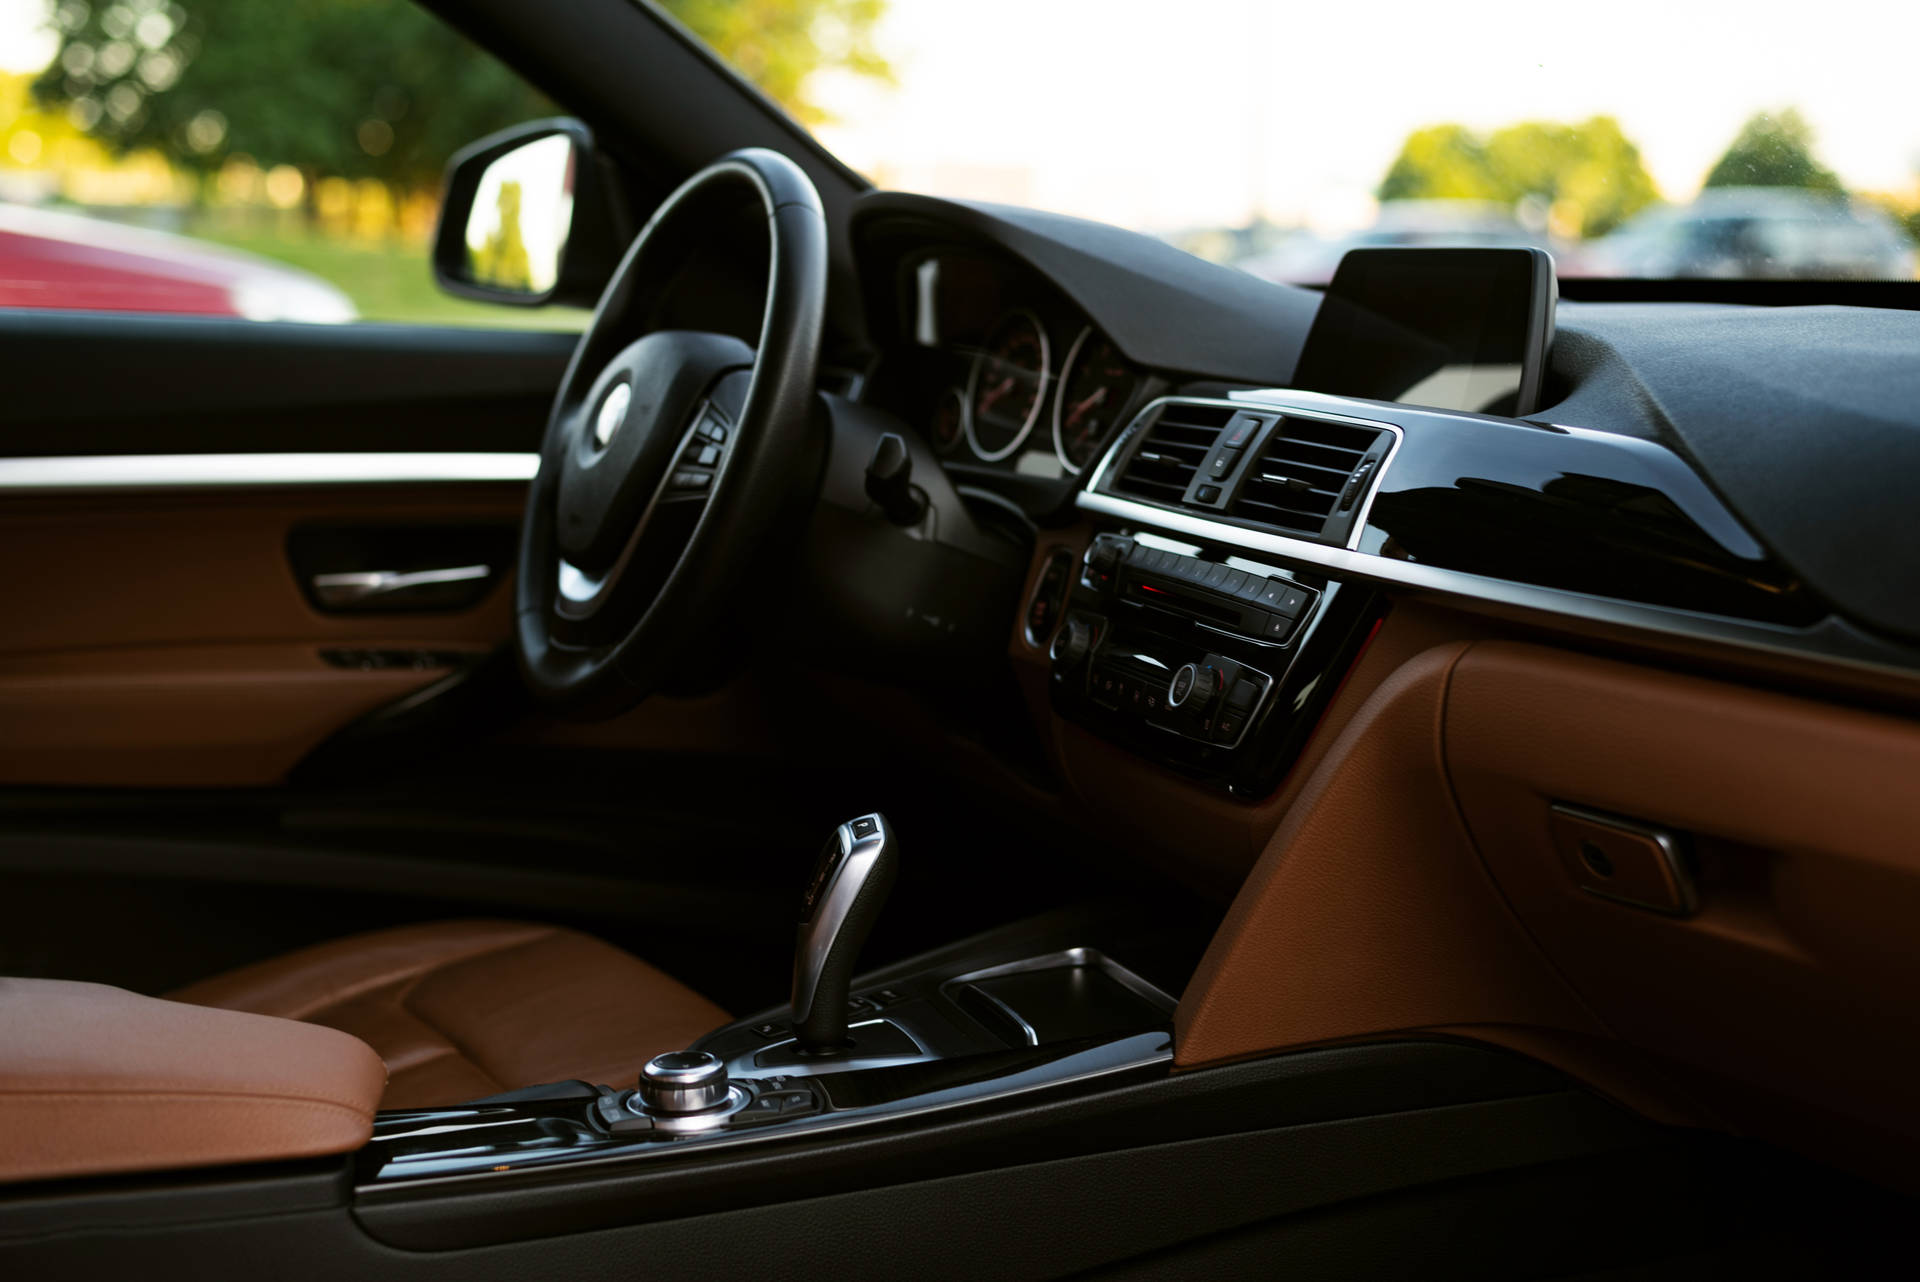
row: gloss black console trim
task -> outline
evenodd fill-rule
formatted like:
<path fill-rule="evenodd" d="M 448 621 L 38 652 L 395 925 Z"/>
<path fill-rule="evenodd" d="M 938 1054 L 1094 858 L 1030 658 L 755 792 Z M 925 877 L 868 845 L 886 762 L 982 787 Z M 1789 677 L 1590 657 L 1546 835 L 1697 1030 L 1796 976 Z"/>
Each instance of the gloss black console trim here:
<path fill-rule="evenodd" d="M 1381 468 L 1351 547 L 1334 547 L 1099 491 L 1102 481 L 1145 420 L 1146 410 L 1121 434 L 1075 502 L 1083 512 L 1220 548 L 1232 549 L 1347 580 L 1465 599 L 1511 614 L 1561 619 L 1726 646 L 1782 658 L 1805 659 L 1866 672 L 1910 677 L 1920 669 L 1920 652 L 1876 637 L 1829 613 L 1779 568 L 1682 459 L 1655 443 L 1576 428 L 1505 421 L 1279 389 L 1236 392 L 1219 404 L 1394 419 L 1404 431 L 1403 447 Z M 1444 536 L 1443 525 L 1405 501 L 1412 492 L 1440 488 L 1421 479 L 1441 472 L 1455 432 L 1470 432 L 1478 442 L 1464 457 L 1491 458 L 1487 427 L 1500 429 L 1503 447 L 1529 434 L 1547 450 L 1569 448 L 1582 460 L 1609 459 L 1618 474 L 1600 479 L 1641 488 L 1657 515 L 1638 527 L 1635 538 L 1657 545 L 1662 522 L 1682 521 L 1684 542 L 1710 541 L 1725 551 L 1722 567 L 1708 572 L 1724 585 L 1739 577 L 1726 568 L 1743 562 L 1755 569 L 1748 601 L 1788 602 L 1788 620 L 1711 613 L 1662 600 L 1623 599 L 1560 584 L 1526 582 L 1485 572 L 1474 560 L 1472 541 L 1453 551 L 1469 568 L 1406 557 L 1391 529 L 1422 539 Z M 1545 510 L 1559 497 L 1540 473 L 1546 456 L 1526 447 L 1525 463 L 1540 479 L 1530 490 L 1510 478 L 1482 477 L 1465 488 L 1497 491 L 1506 486 L 1520 509 Z M 1650 573 L 1661 574 L 1685 557 L 1677 550 L 1669 556 L 1642 555 Z M 1595 531 L 1587 555 L 1604 558 L 1616 550 Z M 1395 476 L 1416 449 L 1425 461 L 1407 465 L 1406 482 Z M 1474 518 L 1474 497 L 1461 502 L 1462 518 Z M 1510 531 L 1516 541 L 1532 536 L 1523 524 Z M 1393 515 L 1373 516 L 1383 500 Z M 1609 582 L 1620 581 L 1617 567 L 1608 570 Z"/>

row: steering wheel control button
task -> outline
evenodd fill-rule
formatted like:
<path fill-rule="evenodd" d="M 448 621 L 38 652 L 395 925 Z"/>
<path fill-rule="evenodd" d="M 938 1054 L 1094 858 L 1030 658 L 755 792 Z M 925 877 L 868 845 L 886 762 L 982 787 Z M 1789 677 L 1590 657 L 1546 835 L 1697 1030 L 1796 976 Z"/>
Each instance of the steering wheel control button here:
<path fill-rule="evenodd" d="M 677 491 L 693 493 L 703 492 L 711 485 L 712 473 L 690 469 L 675 471 L 671 479 L 671 488 Z"/>
<path fill-rule="evenodd" d="M 640 1075 L 639 1094 L 646 1111 L 657 1115 L 678 1116 L 699 1113 L 725 1105 L 729 1097 L 729 1083 L 725 1065 L 717 1056 L 705 1051 L 678 1051 L 657 1055 L 644 1066 Z"/>

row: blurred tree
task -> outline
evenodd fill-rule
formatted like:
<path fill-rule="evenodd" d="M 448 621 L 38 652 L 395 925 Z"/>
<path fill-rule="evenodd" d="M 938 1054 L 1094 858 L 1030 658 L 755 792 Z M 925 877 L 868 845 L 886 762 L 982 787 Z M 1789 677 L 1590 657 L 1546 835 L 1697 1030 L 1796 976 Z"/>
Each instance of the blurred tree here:
<path fill-rule="evenodd" d="M 533 293 L 531 265 L 521 225 L 522 184 L 517 181 L 503 181 L 497 196 L 497 225 L 478 248 L 470 251 L 474 280 L 503 289 Z"/>
<path fill-rule="evenodd" d="M 1490 200 L 1512 205 L 1531 198 L 1554 209 L 1557 217 L 1585 236 L 1601 235 L 1658 197 L 1657 189 L 1638 151 L 1613 117 L 1597 116 L 1578 123 L 1522 122 L 1483 137 L 1458 124 L 1433 125 L 1410 133 L 1376 192 L 1381 200 L 1437 198 Z"/>
<path fill-rule="evenodd" d="M 1813 129 L 1796 108 L 1787 108 L 1777 113 L 1757 113 L 1749 118 L 1705 179 L 1704 187 L 1744 186 L 1793 187 L 1840 194 L 1845 190 L 1836 174 L 1819 163 L 1813 153 Z"/>
<path fill-rule="evenodd" d="M 1487 161 L 1504 198 L 1517 201 L 1533 196 L 1555 208 L 1583 237 L 1601 236 L 1656 199 L 1659 193 L 1638 151 L 1612 116 L 1595 116 L 1577 124 L 1526 122 L 1496 131 L 1487 142 Z"/>
<path fill-rule="evenodd" d="M 522 120 L 556 113 L 553 105 L 505 66 L 410 0 L 55 0 L 52 19 L 61 38 L 59 52 L 34 85 L 36 97 L 118 152 L 150 147 L 190 170 L 209 173 L 233 155 L 246 155 L 265 168 L 286 163 L 303 171 L 310 197 L 317 177 L 377 178 L 403 193 L 436 187 L 448 156 L 467 142 Z M 890 73 L 871 45 L 871 29 L 886 0 L 666 0 L 664 5 L 773 96 L 805 119 L 820 116 L 805 93 L 809 73 L 831 65 L 877 76 Z"/>
<path fill-rule="evenodd" d="M 1485 141 L 1462 125 L 1444 124 L 1415 130 L 1405 141 L 1376 192 L 1379 200 L 1430 199 L 1502 199 L 1491 172 Z"/>
<path fill-rule="evenodd" d="M 818 124 L 829 117 L 807 94 L 807 81 L 815 70 L 835 68 L 890 82 L 894 71 L 873 43 L 873 30 L 885 12 L 887 0 L 656 0 L 722 56 L 729 63 L 805 124 Z"/>

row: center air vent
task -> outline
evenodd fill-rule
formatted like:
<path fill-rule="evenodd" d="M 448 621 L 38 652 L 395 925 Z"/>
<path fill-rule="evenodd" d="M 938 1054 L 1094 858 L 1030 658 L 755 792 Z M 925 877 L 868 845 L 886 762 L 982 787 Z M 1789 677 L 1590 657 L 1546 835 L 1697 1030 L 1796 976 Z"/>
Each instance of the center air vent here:
<path fill-rule="evenodd" d="M 1348 526 L 1355 501 L 1385 451 L 1389 434 L 1381 429 L 1289 416 L 1281 419 L 1253 462 L 1227 512 L 1230 516 L 1310 538 L 1336 536 Z"/>
<path fill-rule="evenodd" d="M 1180 504 L 1196 474 L 1235 411 L 1223 406 L 1170 402 L 1164 406 L 1112 486 L 1114 492 L 1170 504 Z"/>

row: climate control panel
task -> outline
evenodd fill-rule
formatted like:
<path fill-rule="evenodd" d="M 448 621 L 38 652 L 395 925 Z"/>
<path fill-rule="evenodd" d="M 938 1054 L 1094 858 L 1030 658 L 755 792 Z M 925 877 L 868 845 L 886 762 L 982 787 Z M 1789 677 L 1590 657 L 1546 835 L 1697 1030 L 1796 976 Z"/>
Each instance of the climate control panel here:
<path fill-rule="evenodd" d="M 1245 795 L 1265 795 L 1297 749 L 1327 692 L 1319 679 L 1331 664 L 1351 658 L 1361 614 L 1374 607 L 1368 592 L 1236 558 L 1217 559 L 1168 539 L 1102 532 L 1086 548 L 1049 650 L 1054 707 L 1062 716 L 1180 771 Z"/>

